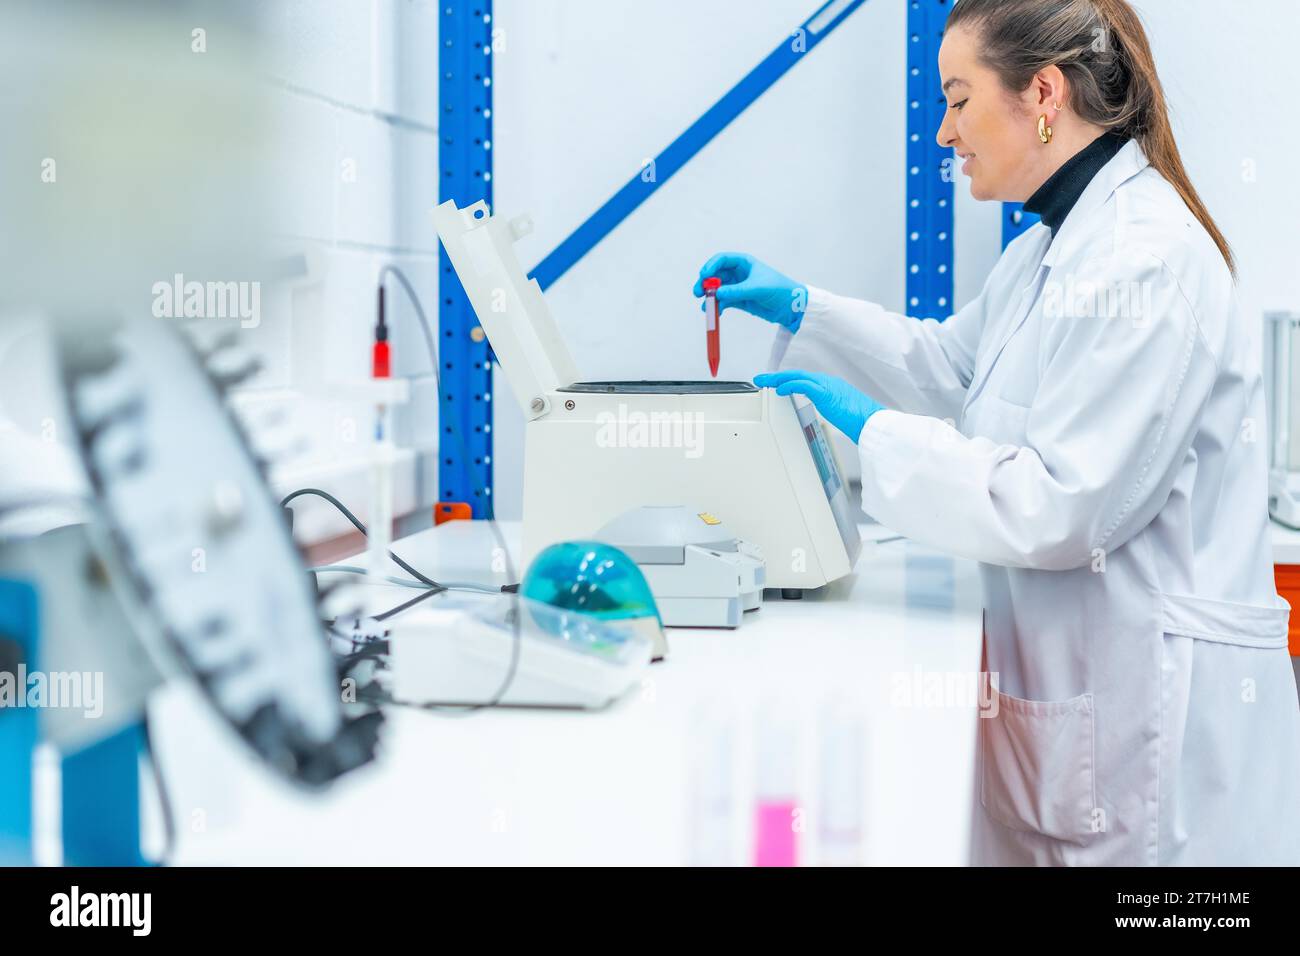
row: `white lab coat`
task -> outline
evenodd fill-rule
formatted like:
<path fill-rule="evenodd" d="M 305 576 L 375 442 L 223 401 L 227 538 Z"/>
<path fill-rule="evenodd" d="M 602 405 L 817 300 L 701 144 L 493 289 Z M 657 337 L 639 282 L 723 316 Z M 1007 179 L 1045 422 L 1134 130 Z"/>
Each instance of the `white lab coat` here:
<path fill-rule="evenodd" d="M 892 409 L 873 416 L 859 437 L 865 512 L 917 541 L 981 562 L 985 596 L 985 654 L 996 692 L 980 724 L 972 857 L 976 864 L 1300 864 L 1300 705 L 1287 647 L 1288 606 L 1275 592 L 1266 501 L 1266 423 L 1261 381 L 1229 272 L 1213 242 L 1172 188 L 1131 141 L 1098 173 L 1055 236 L 1038 224 L 1006 249 L 979 297 L 946 322 L 918 321 L 813 288 L 800 332 L 778 334 L 773 364 L 839 375 Z"/>

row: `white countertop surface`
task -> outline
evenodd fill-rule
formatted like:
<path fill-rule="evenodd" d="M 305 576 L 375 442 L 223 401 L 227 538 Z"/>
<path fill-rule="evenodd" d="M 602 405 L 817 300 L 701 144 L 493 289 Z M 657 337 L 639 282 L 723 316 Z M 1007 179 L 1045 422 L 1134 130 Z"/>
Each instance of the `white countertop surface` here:
<path fill-rule="evenodd" d="M 822 857 L 823 785 L 829 774 L 861 795 L 861 861 L 870 864 L 960 864 L 966 860 L 974 773 L 975 707 L 964 692 L 978 670 L 981 604 L 976 566 L 898 540 L 866 544 L 853 575 L 799 601 L 769 600 L 736 630 L 669 629 L 670 654 L 631 695 L 602 712 L 495 710 L 457 717 L 391 707 L 378 761 L 319 794 L 300 793 L 260 768 L 189 687 L 171 687 L 153 707 L 154 734 L 177 825 L 176 864 L 683 864 L 696 858 L 702 816 L 731 833 L 727 854 L 737 864 L 751 859 L 757 752 L 772 757 L 771 714 L 790 731 L 789 774 L 801 814 L 800 862 L 815 865 Z M 397 552 L 433 578 L 505 583 L 505 576 L 487 574 L 495 541 L 483 522 L 453 522 L 398 542 Z M 859 766 L 831 765 L 827 741 L 846 739 L 827 732 L 831 712 L 848 715 Z M 733 770 L 719 777 L 716 758 L 703 756 L 705 740 L 718 742 Z M 730 782 L 731 798 L 710 803 L 699 795 L 722 779 Z M 502 524 L 505 539 L 517 550 L 518 525 Z M 393 588 L 394 605 L 416 592 Z"/>

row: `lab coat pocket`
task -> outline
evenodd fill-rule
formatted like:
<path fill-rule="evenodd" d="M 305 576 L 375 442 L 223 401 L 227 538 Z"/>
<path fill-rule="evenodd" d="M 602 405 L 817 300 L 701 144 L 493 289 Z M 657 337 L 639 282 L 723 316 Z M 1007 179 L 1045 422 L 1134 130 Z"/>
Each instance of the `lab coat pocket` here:
<path fill-rule="evenodd" d="M 1019 699 L 993 689 L 995 708 L 980 714 L 981 757 L 981 801 L 991 818 L 1012 829 L 1081 844 L 1094 837 L 1095 795 L 1093 695 L 1085 694 L 1063 702 L 1042 702 Z"/>

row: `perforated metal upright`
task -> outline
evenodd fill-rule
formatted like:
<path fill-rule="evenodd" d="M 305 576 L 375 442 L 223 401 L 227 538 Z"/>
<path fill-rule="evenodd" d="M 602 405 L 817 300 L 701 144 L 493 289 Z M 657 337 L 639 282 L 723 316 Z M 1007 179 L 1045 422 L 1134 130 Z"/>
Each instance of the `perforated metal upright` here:
<path fill-rule="evenodd" d="M 907 254 L 906 311 L 912 317 L 944 319 L 953 311 L 953 216 L 955 165 L 953 149 L 939 147 L 935 138 L 947 108 L 936 61 L 946 19 L 951 7 L 949 0 L 909 0 L 908 30 L 907 177 Z"/>
<path fill-rule="evenodd" d="M 1022 203 L 1003 203 L 1003 212 L 1002 242 L 1004 250 L 1012 242 L 1035 224 L 1040 221 L 1040 217 L 1034 214 L 1025 212 Z"/>
<path fill-rule="evenodd" d="M 474 517 L 492 516 L 491 396 L 492 392 L 491 355 L 472 308 L 445 251 L 440 247 L 439 351 L 441 360 L 439 500 L 470 503 Z M 439 202 L 454 200 L 461 208 L 482 200 L 492 203 L 492 165 L 491 161 L 493 24 L 491 0 L 442 0 L 439 30 L 440 111 L 439 116 Z"/>

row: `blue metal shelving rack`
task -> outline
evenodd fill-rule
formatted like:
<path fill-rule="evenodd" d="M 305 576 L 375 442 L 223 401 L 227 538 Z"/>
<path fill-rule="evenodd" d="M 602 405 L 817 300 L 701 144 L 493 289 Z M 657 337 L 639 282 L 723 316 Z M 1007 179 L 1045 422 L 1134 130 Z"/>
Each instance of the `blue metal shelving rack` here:
<path fill-rule="evenodd" d="M 906 199 L 907 255 L 906 306 L 908 314 L 920 318 L 946 319 L 953 310 L 953 216 L 955 171 L 953 150 L 939 147 L 935 135 L 947 109 L 936 62 L 946 20 L 951 8 L 950 0 L 909 0 L 907 72 L 907 178 Z"/>
<path fill-rule="evenodd" d="M 470 304 L 445 251 L 439 247 L 440 285 L 439 315 L 441 372 L 439 466 L 439 501 L 469 503 L 475 518 L 493 516 L 491 438 L 492 360 L 490 350 Z M 440 23 L 439 202 L 453 200 L 462 208 L 484 199 L 491 206 L 493 197 L 491 160 L 493 31 L 492 0 L 443 0 Z"/>
<path fill-rule="evenodd" d="M 947 319 L 955 308 L 953 283 L 955 182 L 958 171 L 952 149 L 939 148 L 935 136 L 947 107 L 936 62 L 946 20 L 952 8 L 952 0 L 909 0 L 908 34 L 907 213 L 907 312 L 915 317 Z M 1021 203 L 1004 203 L 1001 240 L 1003 249 L 1040 220 L 1037 216 L 1024 212 Z"/>
<path fill-rule="evenodd" d="M 1002 245 L 1004 249 L 1013 241 L 1039 221 L 1040 217 L 1034 214 L 1025 212 L 1022 203 L 1003 203 Z"/>

